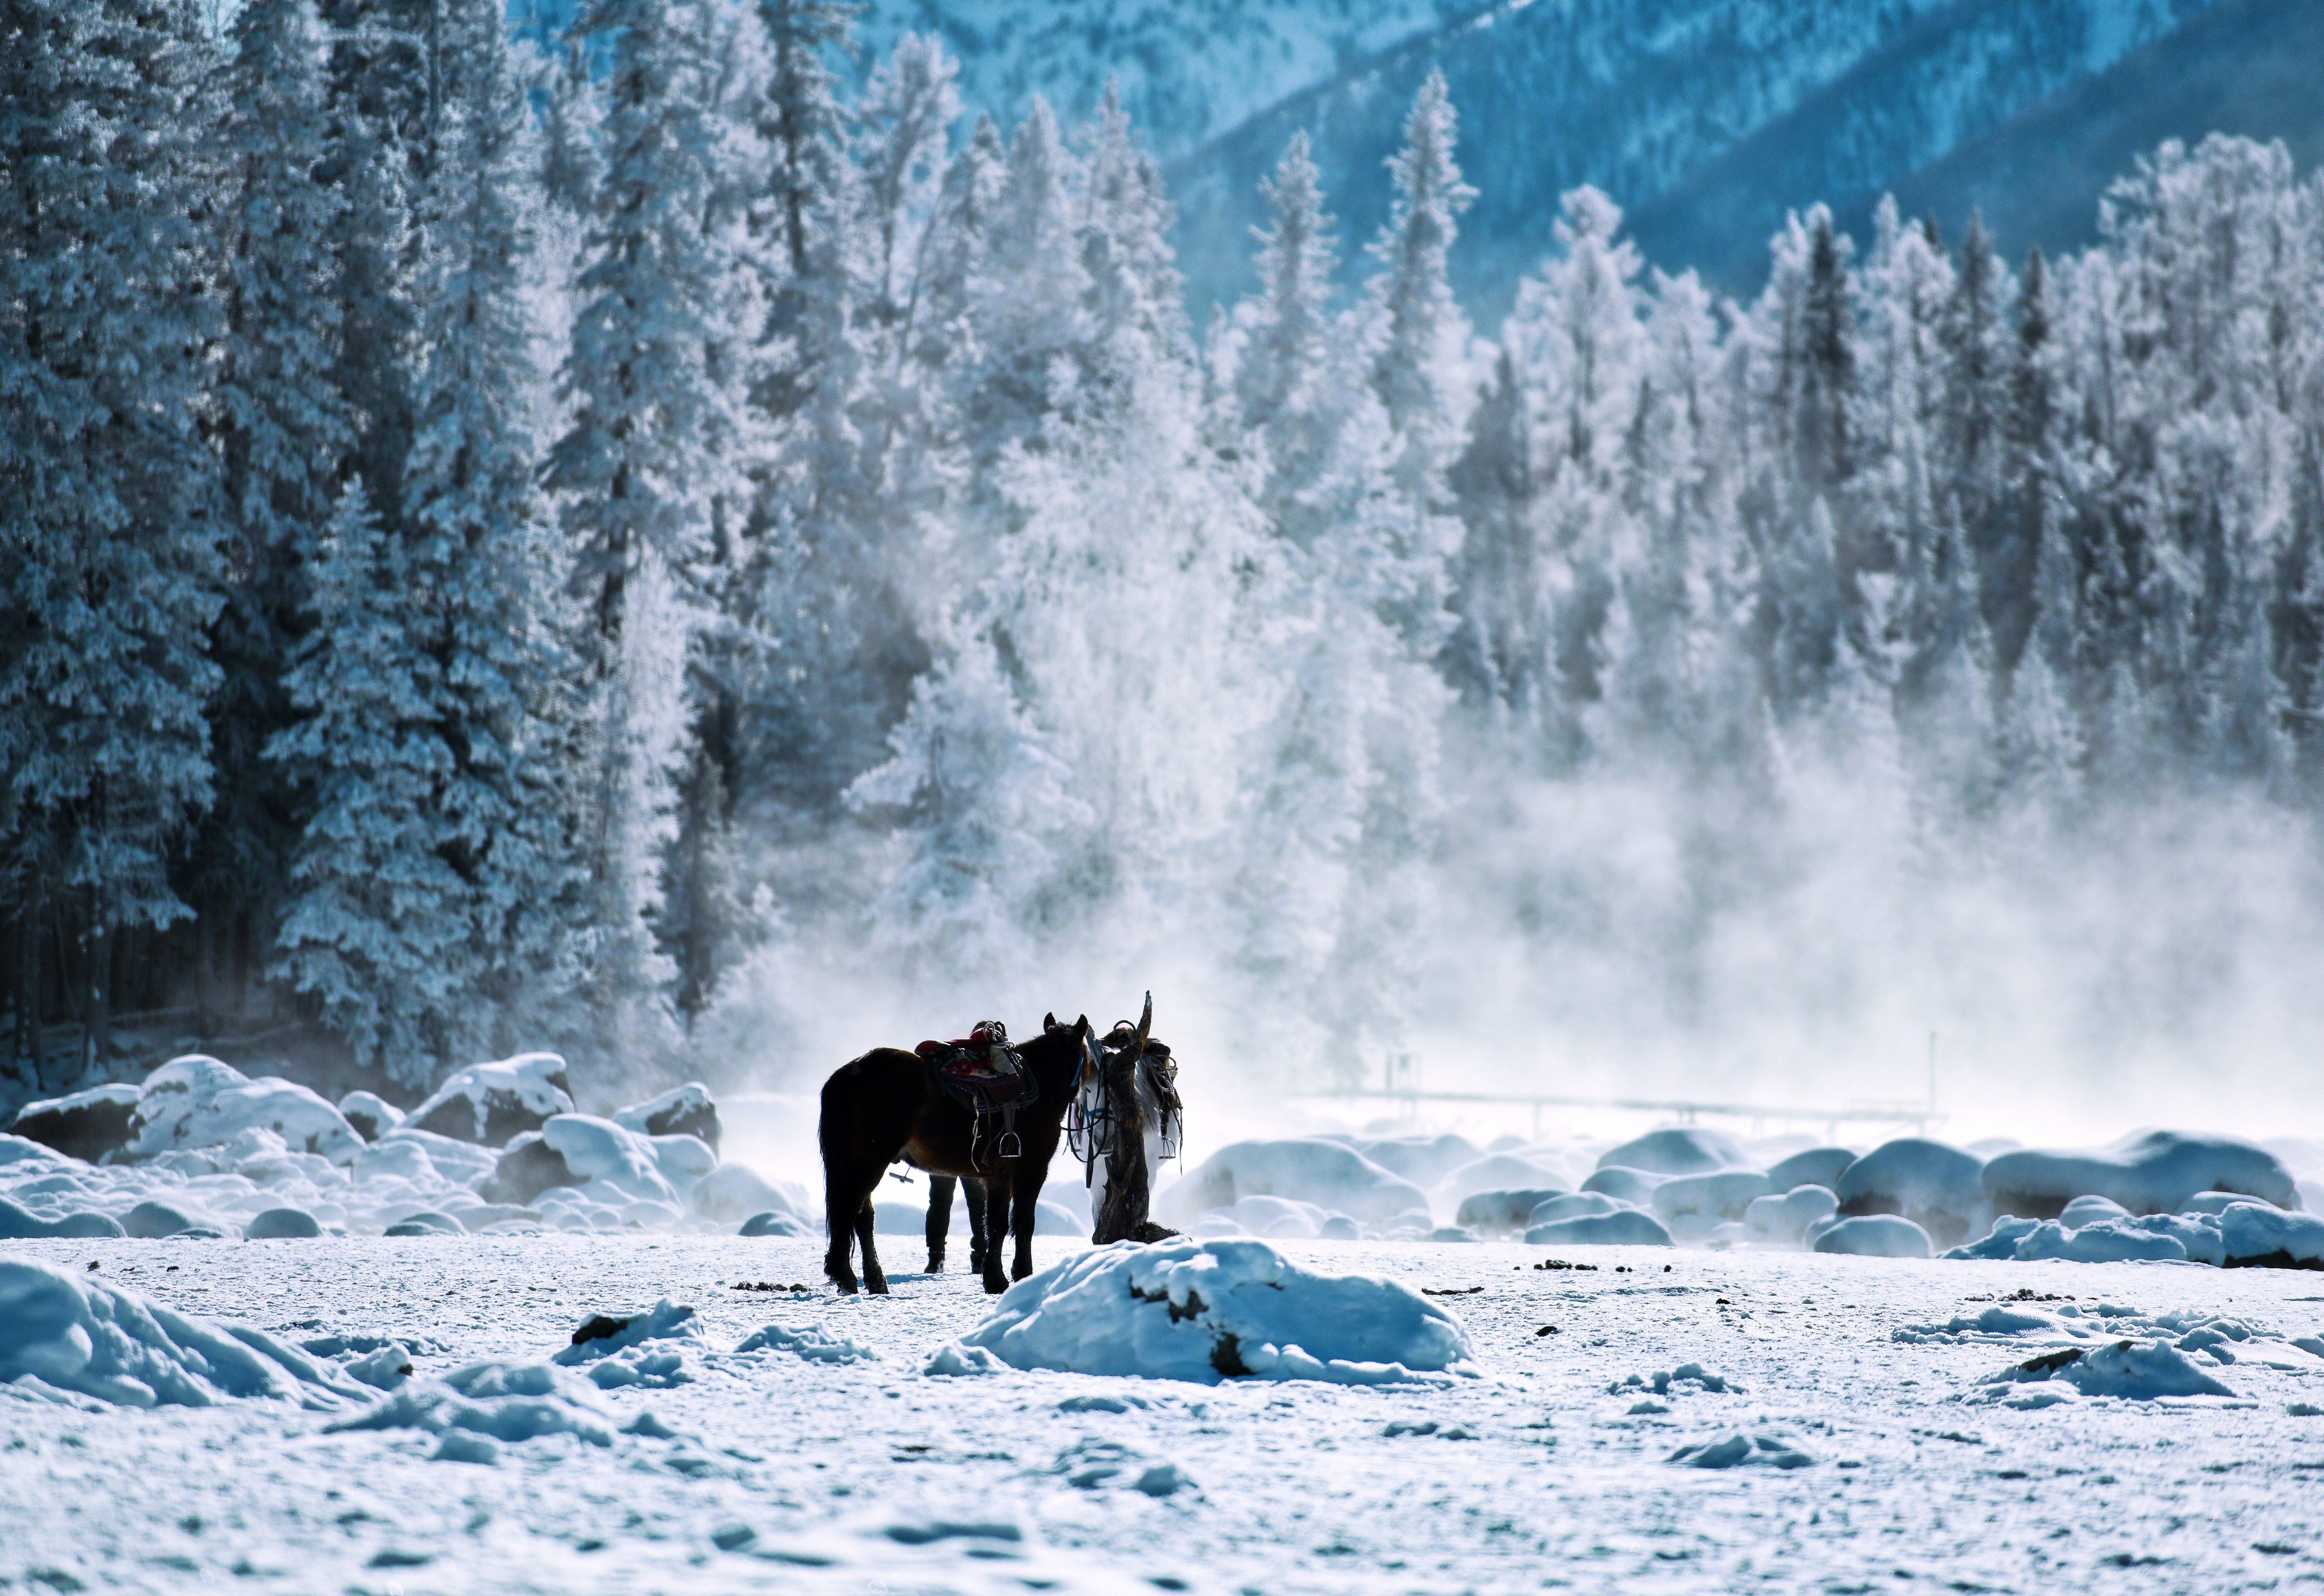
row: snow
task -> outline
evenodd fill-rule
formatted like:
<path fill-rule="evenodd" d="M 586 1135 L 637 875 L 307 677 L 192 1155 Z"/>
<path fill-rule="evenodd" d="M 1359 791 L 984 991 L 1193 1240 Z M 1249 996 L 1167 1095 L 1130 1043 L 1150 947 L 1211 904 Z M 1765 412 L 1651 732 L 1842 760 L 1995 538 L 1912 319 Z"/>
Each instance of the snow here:
<path fill-rule="evenodd" d="M 1454 1223 L 1487 1233 L 1518 1232 L 1536 1222 L 1545 1205 L 1571 1195 L 1561 1187 L 1535 1187 L 1511 1190 L 1492 1190 L 1474 1194 L 1462 1200 L 1454 1213 Z"/>
<path fill-rule="evenodd" d="M 1771 1165 L 1767 1170 L 1771 1192 L 1787 1192 L 1802 1186 L 1819 1186 L 1836 1191 L 1840 1175 L 1859 1156 L 1850 1149 L 1834 1147 L 1811 1147 L 1792 1154 Z"/>
<path fill-rule="evenodd" d="M 1664 1596 L 1738 1588 L 2226 1591 L 2285 1578 L 2298 1561 L 2255 1547 L 2313 1544 L 2312 1460 L 2324 1388 L 2316 1273 L 2135 1263 L 1936 1262 L 1753 1250 L 1572 1250 L 1595 1270 L 1541 1270 L 1542 1250 L 1511 1243 L 1273 1242 L 1268 1250 L 1301 1269 L 1394 1282 L 1461 1326 L 1480 1379 L 1367 1386 L 1276 1379 L 1190 1381 L 1016 1368 L 965 1338 L 999 1305 L 965 1276 L 895 1274 L 892 1297 L 839 1299 L 819 1285 L 820 1241 L 642 1233 L 417 1240 L 11 1241 L 5 1278 L 25 1261 L 87 1328 L 106 1322 L 84 1290 L 179 1318 L 173 1345 L 244 1349 L 281 1395 L 210 1385 L 209 1406 L 140 1408 L 53 1381 L 0 1385 L 0 1578 L 44 1592 L 52 1569 L 92 1590 L 427 1591 L 860 1593 L 872 1587 L 991 1596 L 1003 1591 L 1359 1592 L 1532 1589 L 1551 1573 L 1582 1589 Z M 605 1386 L 552 1358 L 588 1320 L 662 1303 L 694 1308 L 698 1337 L 639 1341 L 628 1354 L 677 1352 L 682 1382 Z M 242 1319 L 316 1371 L 312 1382 L 217 1327 Z M 2127 1340 L 2233 1393 L 2168 1395 L 2168 1361 L 2110 1352 Z M 1997 1372 L 2075 1349 L 2088 1371 L 2001 1380 Z M 1725 1468 L 1677 1462 L 1741 1436 L 1755 1454 Z M 818 1282 L 795 1297 L 731 1290 L 742 1268 L 756 1280 Z M 1104 1254 L 1043 1238 L 1044 1269 Z"/>
<path fill-rule="evenodd" d="M 715 1100 L 702 1082 L 689 1082 L 663 1093 L 645 1102 L 618 1110 L 613 1116 L 614 1122 L 641 1135 L 657 1138 L 670 1135 L 696 1136 L 715 1151 L 720 1145 L 723 1129 Z"/>
<path fill-rule="evenodd" d="M 1372 1276 L 1322 1274 L 1300 1268 L 1262 1241 L 1182 1241 L 1145 1248 L 1128 1242 L 1093 1250 L 1016 1284 L 1001 1297 L 992 1316 L 960 1339 L 965 1348 L 986 1350 L 1011 1367 L 1216 1383 L 1228 1377 L 1375 1385 L 1449 1373 L 1473 1373 L 1473 1350 L 1460 1323 L 1410 1287 Z"/>
<path fill-rule="evenodd" d="M 2246 1195 L 2286 1209 L 2299 1202 L 2293 1178 L 2278 1157 L 2255 1144 L 2232 1138 L 2157 1130 L 2129 1137 L 2106 1149 L 2079 1153 L 2024 1149 L 2000 1154 L 1983 1167 L 1982 1184 L 1992 1211 L 2039 1218 L 2058 1217 L 2069 1202 L 2090 1194 L 2107 1199 L 2131 1213 L 2176 1213 L 2198 1193 L 2218 1191 Z"/>
<path fill-rule="evenodd" d="M 357 1090 L 349 1092 L 339 1100 L 338 1110 L 353 1128 L 368 1141 L 377 1141 L 382 1136 L 401 1125 L 406 1118 L 403 1111 L 370 1091 Z"/>
<path fill-rule="evenodd" d="M 1603 1166 L 1595 1170 L 1582 1183 L 1582 1193 L 1603 1195 L 1623 1204 L 1642 1208 L 1651 1204 L 1653 1192 L 1666 1177 L 1649 1172 L 1624 1166 Z"/>
<path fill-rule="evenodd" d="M 2090 1263 L 2133 1259 L 2184 1260 L 2214 1266 L 2324 1267 L 2324 1218 L 2301 1212 L 2290 1212 L 2240 1197 L 2217 1211 L 2103 1218 L 2074 1229 L 2061 1220 L 2033 1220 L 2005 1215 L 1980 1241 L 1950 1250 L 1944 1256 L 1958 1259 L 2061 1259 Z"/>

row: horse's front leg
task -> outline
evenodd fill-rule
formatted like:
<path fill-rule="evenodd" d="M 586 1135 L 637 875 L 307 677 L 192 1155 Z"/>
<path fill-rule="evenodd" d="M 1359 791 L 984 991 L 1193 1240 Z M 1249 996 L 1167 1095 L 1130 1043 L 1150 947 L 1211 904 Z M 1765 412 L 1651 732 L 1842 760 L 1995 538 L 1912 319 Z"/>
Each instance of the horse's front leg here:
<path fill-rule="evenodd" d="M 1005 1292 L 1010 1283 L 1002 1269 L 1001 1232 L 1010 1210 L 1010 1193 L 1020 1173 L 1018 1159 L 1002 1160 L 991 1174 L 984 1177 L 985 1193 L 986 1240 L 983 1250 L 982 1276 L 984 1289 L 991 1295 Z"/>
<path fill-rule="evenodd" d="M 958 1182 L 955 1176 L 930 1173 L 928 1179 L 928 1204 L 926 1230 L 928 1256 L 927 1269 L 929 1274 L 941 1272 L 946 1249 L 950 1216 L 954 1191 Z M 972 1215 L 975 1202 L 972 1197 Z"/>

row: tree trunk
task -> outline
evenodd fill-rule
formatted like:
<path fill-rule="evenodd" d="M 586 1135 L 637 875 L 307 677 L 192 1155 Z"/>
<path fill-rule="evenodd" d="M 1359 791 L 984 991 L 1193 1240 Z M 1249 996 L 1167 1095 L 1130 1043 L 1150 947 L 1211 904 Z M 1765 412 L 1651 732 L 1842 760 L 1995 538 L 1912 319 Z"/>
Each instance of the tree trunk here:
<path fill-rule="evenodd" d="M 42 879 L 36 864 L 25 871 L 23 898 L 17 922 L 16 1006 L 19 1051 L 36 1091 L 41 1087 L 42 1075 L 41 918 Z"/>
<path fill-rule="evenodd" d="M 94 1073 L 109 1054 L 112 984 L 112 936 L 92 894 L 88 965 L 86 975 L 88 998 L 84 1029 L 83 1062 L 85 1073 Z"/>

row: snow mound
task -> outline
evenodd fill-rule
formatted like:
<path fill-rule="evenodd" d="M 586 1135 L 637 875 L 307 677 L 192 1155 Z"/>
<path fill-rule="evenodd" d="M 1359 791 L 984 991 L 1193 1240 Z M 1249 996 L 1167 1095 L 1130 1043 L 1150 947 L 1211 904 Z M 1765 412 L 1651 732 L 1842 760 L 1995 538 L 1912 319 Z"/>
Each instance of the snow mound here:
<path fill-rule="evenodd" d="M 1643 1209 L 1651 1204 L 1653 1191 L 1668 1177 L 1623 1166 L 1608 1166 L 1593 1171 L 1582 1183 L 1581 1192 L 1609 1196 L 1624 1204 Z"/>
<path fill-rule="evenodd" d="M 2290 1210 L 2299 1202 L 2294 1181 L 2280 1159 L 2258 1145 L 2236 1139 L 2159 1130 L 2126 1138 L 2105 1149 L 2080 1151 L 2020 1150 L 2001 1154 L 1983 1167 L 1982 1185 L 1993 1211 L 2040 1218 L 2059 1217 L 2070 1202 L 2087 1194 L 2106 1197 L 2133 1214 L 2178 1213 L 2198 1192 L 2235 1192 Z"/>
<path fill-rule="evenodd" d="M 1668 1228 L 1653 1215 L 1634 1208 L 1621 1208 L 1609 1213 L 1572 1217 L 1532 1225 L 1525 1233 L 1527 1245 L 1676 1245 Z"/>
<path fill-rule="evenodd" d="M 877 1360 L 879 1354 L 870 1346 L 839 1335 L 819 1325 L 793 1327 L 770 1324 L 746 1337 L 735 1349 L 737 1355 L 762 1351 L 788 1352 L 809 1361 L 840 1364 Z"/>
<path fill-rule="evenodd" d="M 1457 1167 L 1438 1180 L 1432 1192 L 1440 1205 L 1450 1210 L 1478 1193 L 1510 1187 L 1532 1187 L 1554 1192 L 1570 1189 L 1561 1169 L 1519 1154 L 1504 1152 L 1487 1155 Z"/>
<path fill-rule="evenodd" d="M 2229 1267 L 2278 1267 L 2324 1268 L 2324 1218 L 2246 1202 L 2230 1205 L 2216 1220 L 2222 1240 L 2223 1261 Z"/>
<path fill-rule="evenodd" d="M 1562 1187 L 1534 1187 L 1512 1189 L 1499 1189 L 1473 1194 L 1461 1202 L 1454 1215 L 1455 1223 L 1483 1232 L 1520 1232 L 1536 1220 L 1537 1209 L 1569 1195 Z"/>
<path fill-rule="evenodd" d="M 720 1145 L 723 1129 L 715 1102 L 706 1085 L 699 1082 L 691 1082 L 667 1091 L 650 1100 L 618 1110 L 613 1116 L 614 1122 L 636 1133 L 650 1137 L 685 1135 L 697 1138 L 715 1151 Z"/>
<path fill-rule="evenodd" d="M 1985 1166 L 1975 1156 L 1942 1143 L 1915 1137 L 1892 1139 L 1848 1166 L 1833 1188 L 1843 1217 L 1895 1213 L 1912 1221 L 1938 1244 L 1951 1247 L 1984 1228 L 1994 1213 L 1979 1181 Z"/>
<path fill-rule="evenodd" d="M 359 1090 L 347 1093 L 337 1104 L 340 1113 L 366 1141 L 376 1142 L 383 1135 L 401 1126 L 406 1117 L 403 1112 L 371 1092 Z"/>
<path fill-rule="evenodd" d="M 539 1130 L 529 1130 L 513 1137 L 502 1150 L 493 1170 L 477 1190 L 487 1201 L 529 1204 L 550 1189 L 581 1185 L 583 1177 L 572 1171 L 557 1149 L 548 1144 Z"/>
<path fill-rule="evenodd" d="M 521 1131 L 540 1129 L 552 1115 L 571 1113 L 575 1108 L 564 1059 L 553 1054 L 534 1052 L 495 1062 L 474 1065 L 456 1073 L 407 1116 L 406 1126 L 486 1147 L 502 1147 Z"/>
<path fill-rule="evenodd" d="M 2150 1233 L 2136 1227 L 2135 1222 L 2109 1219 L 2070 1230 L 2059 1220 L 2044 1221 L 2020 1240 L 2013 1256 L 2021 1261 L 2057 1259 L 2087 1263 L 2131 1261 L 2186 1260 L 2190 1255 L 2185 1244 L 2172 1235 Z"/>
<path fill-rule="evenodd" d="M 2098 1221 L 2072 1230 L 2057 1219 L 2037 1221 L 2007 1215 L 1998 1220 L 1985 1239 L 1946 1252 L 1947 1259 L 2106 1262 L 2133 1260 L 2188 1261 L 2223 1267 L 2324 1268 L 2324 1218 L 2242 1198 L 2216 1213 L 2155 1213 Z"/>
<path fill-rule="evenodd" d="M 678 1195 L 663 1174 L 655 1143 L 607 1120 L 568 1112 L 549 1117 L 540 1128 L 544 1143 L 561 1158 L 586 1198 L 614 1204 L 648 1200 L 677 1207 Z"/>
<path fill-rule="evenodd" d="M 1631 1210 L 1631 1205 L 1599 1192 L 1581 1192 L 1554 1195 L 1537 1204 L 1528 1213 L 1526 1222 L 1530 1226 L 1574 1218 L 1607 1214 Z"/>
<path fill-rule="evenodd" d="M 1188 1225 L 1206 1211 L 1231 1209 L 1243 1197 L 1254 1195 L 1286 1196 L 1349 1215 L 1363 1224 L 1380 1224 L 1415 1210 L 1428 1211 L 1428 1198 L 1420 1187 L 1370 1162 L 1348 1146 L 1324 1139 L 1248 1140 L 1228 1145 L 1162 1193 L 1156 1203 L 1157 1217 L 1173 1225 Z"/>
<path fill-rule="evenodd" d="M 1651 1199 L 1654 1212 L 1668 1222 L 1688 1215 L 1732 1220 L 1743 1219 L 1751 1202 L 1771 1192 L 1769 1178 L 1757 1171 L 1731 1169 L 1710 1173 L 1674 1176 L 1655 1188 Z"/>
<path fill-rule="evenodd" d="M 1720 1470 L 1740 1466 L 1765 1466 L 1785 1470 L 1812 1466 L 1815 1460 L 1786 1439 L 1768 1435 L 1749 1435 L 1738 1432 L 1716 1441 L 1683 1446 L 1670 1454 L 1667 1462 L 1691 1468 Z"/>
<path fill-rule="evenodd" d="M 337 1108 L 309 1088 L 272 1075 L 251 1080 L 231 1066 L 207 1056 L 190 1055 L 170 1060 L 147 1078 L 130 1123 L 125 1157 L 148 1160 L 174 1150 L 228 1148 L 248 1130 L 262 1130 L 280 1137 L 288 1149 L 320 1157 L 335 1166 L 346 1166 L 364 1149 L 365 1142 Z"/>
<path fill-rule="evenodd" d="M 788 1213 L 767 1211 L 751 1216 L 739 1226 L 737 1233 L 743 1237 L 799 1238 L 815 1236 L 819 1232 L 813 1224 Z"/>
<path fill-rule="evenodd" d="M 2057 1217 L 2061 1224 L 2070 1230 L 2105 1220 L 2130 1218 L 2129 1211 L 2108 1198 L 2095 1195 L 2084 1195 L 2069 1203 Z"/>
<path fill-rule="evenodd" d="M 1809 1225 L 1837 1215 L 1837 1195 L 1822 1185 L 1801 1185 L 1779 1195 L 1773 1193 L 1754 1199 L 1747 1208 L 1743 1221 L 1754 1238 L 1800 1246 Z"/>
<path fill-rule="evenodd" d="M 1465 1137 L 1453 1133 L 1435 1135 L 1352 1139 L 1348 1142 L 1358 1153 L 1388 1172 L 1422 1187 L 1431 1186 L 1462 1167 L 1480 1158 L 1484 1151 Z"/>
<path fill-rule="evenodd" d="M 0 1259 L 0 1384 L 29 1379 L 46 1387 L 118 1405 L 207 1407 L 232 1398 L 267 1398 L 296 1401 L 309 1408 L 327 1408 L 360 1393 L 303 1353 L 245 1325 L 187 1316 L 130 1292 L 97 1286 L 64 1270 L 20 1259 Z"/>
<path fill-rule="evenodd" d="M 954 1341 L 940 1346 L 927 1361 L 922 1369 L 923 1376 L 933 1378 L 962 1378 L 999 1373 L 1009 1367 L 994 1353 L 983 1348 L 967 1346 Z"/>
<path fill-rule="evenodd" d="M 150 1199 L 138 1203 L 121 1221 L 126 1236 L 140 1239 L 161 1239 L 206 1226 L 203 1221 L 171 1204 Z"/>
<path fill-rule="evenodd" d="M 1460 1322 L 1406 1286 L 1372 1277 L 1325 1275 L 1301 1268 L 1261 1241 L 1224 1240 L 1145 1245 L 1120 1243 L 1084 1252 L 1019 1282 L 1001 1298 L 991 1317 L 960 1339 L 964 1352 L 986 1351 L 1014 1368 L 1181 1379 L 1208 1384 L 1240 1377 L 1375 1384 L 1475 1371 L 1473 1350 Z"/>
<path fill-rule="evenodd" d="M 675 1304 L 664 1298 L 648 1312 L 625 1315 L 595 1315 L 574 1332 L 571 1343 L 553 1355 L 553 1361 L 562 1367 L 595 1361 L 651 1341 L 684 1340 L 699 1342 L 703 1331 L 695 1307 Z"/>
<path fill-rule="evenodd" d="M 749 1216 L 771 1212 L 806 1222 L 811 1217 L 810 1205 L 804 1195 L 786 1183 L 768 1181 L 746 1164 L 724 1163 L 702 1179 L 690 1195 L 690 1205 L 698 1215 L 723 1223 L 734 1223 Z"/>
<path fill-rule="evenodd" d="M 1748 1167 L 1750 1161 L 1738 1142 L 1720 1132 L 1691 1126 L 1661 1129 L 1605 1151 L 1597 1160 L 1597 1168 L 1625 1167 L 1668 1176 L 1708 1173 L 1719 1170 Z"/>
<path fill-rule="evenodd" d="M 56 1099 L 28 1103 L 19 1110 L 8 1128 L 10 1132 L 91 1165 L 128 1144 L 130 1122 L 142 1094 L 140 1087 L 124 1083 L 97 1086 Z"/>
<path fill-rule="evenodd" d="M 78 1211 L 51 1221 L 4 1197 L 0 1197 L 0 1240 L 68 1238 L 113 1238 L 125 1234 L 122 1226 L 107 1215 Z"/>
<path fill-rule="evenodd" d="M 664 1389 L 694 1381 L 696 1376 L 684 1352 L 677 1349 L 638 1346 L 605 1357 L 589 1365 L 586 1377 L 602 1390 L 632 1386 L 645 1389 Z"/>
<path fill-rule="evenodd" d="M 2037 1356 L 1986 1379 L 1986 1400 L 1998 1399 L 2009 1386 L 2057 1379 L 2070 1384 L 2086 1397 L 2113 1397 L 2138 1400 L 2195 1396 L 2233 1397 L 2235 1392 L 2192 1364 L 2180 1351 L 2162 1340 L 2148 1342 L 2123 1340 L 2093 1349 L 2070 1347 Z"/>
<path fill-rule="evenodd" d="M 1811 1250 L 1818 1253 L 1900 1259 L 1928 1259 L 1934 1253 L 1931 1237 L 1922 1226 L 1898 1214 L 1884 1213 L 1845 1218 L 1815 1236 Z"/>
<path fill-rule="evenodd" d="M 409 1382 L 364 1413 L 327 1426 L 327 1433 L 400 1428 L 416 1429 L 445 1439 L 436 1456 L 450 1461 L 493 1462 L 496 1449 L 473 1442 L 517 1444 L 544 1436 L 568 1434 L 587 1444 L 610 1447 L 613 1439 L 613 1423 L 577 1381 L 549 1365 L 483 1361 L 463 1367 L 438 1379 Z M 468 1437 L 466 1442 L 453 1444 L 455 1435 Z"/>
<path fill-rule="evenodd" d="M 1688 1362 L 1672 1370 L 1656 1372 L 1649 1376 L 1630 1375 L 1609 1387 L 1610 1396 L 1649 1389 L 1656 1396 L 1683 1396 L 1703 1394 L 1740 1394 L 1744 1388 L 1714 1372 L 1708 1371 L 1698 1362 Z"/>
<path fill-rule="evenodd" d="M 300 1207 L 279 1206 L 264 1210 L 254 1215 L 244 1227 L 244 1235 L 251 1240 L 318 1238 L 323 1233 L 321 1226 L 314 1215 Z"/>
<path fill-rule="evenodd" d="M 1839 1176 L 1858 1156 L 1847 1148 L 1820 1147 L 1802 1150 L 1780 1160 L 1766 1170 L 1772 1192 L 1782 1193 L 1804 1185 L 1816 1185 L 1836 1190 Z"/>

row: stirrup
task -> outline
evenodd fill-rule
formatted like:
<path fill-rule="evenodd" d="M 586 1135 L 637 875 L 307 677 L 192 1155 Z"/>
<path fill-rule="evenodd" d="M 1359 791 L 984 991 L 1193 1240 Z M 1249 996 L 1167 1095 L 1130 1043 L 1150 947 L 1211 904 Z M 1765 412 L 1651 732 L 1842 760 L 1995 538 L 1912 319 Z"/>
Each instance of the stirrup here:
<path fill-rule="evenodd" d="M 1014 1131 L 1005 1131 L 992 1149 L 992 1156 L 997 1159 L 1005 1159 L 1021 1157 L 1022 1152 L 1021 1142 Z"/>

